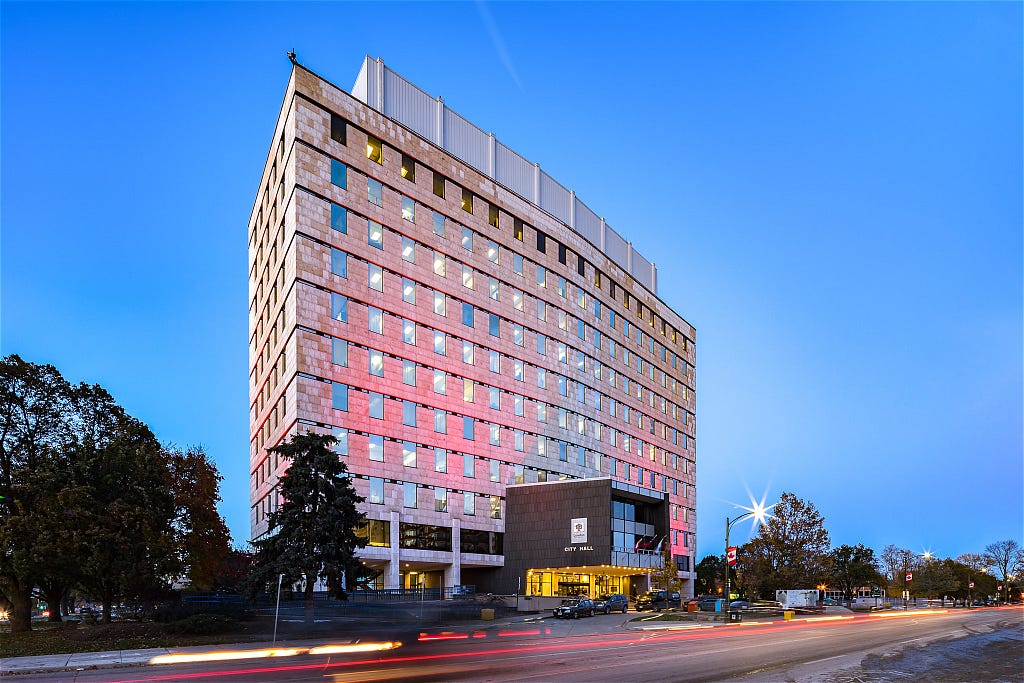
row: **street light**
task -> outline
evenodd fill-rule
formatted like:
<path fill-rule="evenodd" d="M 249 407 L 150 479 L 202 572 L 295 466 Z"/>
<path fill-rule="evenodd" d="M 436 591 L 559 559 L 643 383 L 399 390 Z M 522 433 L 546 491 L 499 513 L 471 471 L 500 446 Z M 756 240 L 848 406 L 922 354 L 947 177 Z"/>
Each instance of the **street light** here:
<path fill-rule="evenodd" d="M 759 502 L 753 502 L 753 508 L 743 508 L 749 510 L 744 514 L 732 520 L 726 517 L 726 530 L 725 537 L 726 559 L 725 572 L 726 576 L 725 587 L 725 598 L 730 605 L 729 611 L 731 611 L 731 584 L 729 568 L 729 551 L 730 547 L 729 540 L 731 528 L 736 524 L 747 519 L 753 518 L 756 524 L 762 523 L 768 515 L 768 510 L 776 504 L 765 506 L 763 500 Z"/>

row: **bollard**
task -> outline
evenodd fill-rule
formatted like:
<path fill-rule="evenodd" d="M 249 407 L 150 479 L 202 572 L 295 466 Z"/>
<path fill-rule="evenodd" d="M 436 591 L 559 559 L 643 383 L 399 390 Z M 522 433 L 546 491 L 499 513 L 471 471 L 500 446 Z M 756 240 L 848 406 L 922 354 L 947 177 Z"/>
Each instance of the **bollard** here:
<path fill-rule="evenodd" d="M 788 611 L 784 611 L 783 616 L 784 616 L 784 620 L 791 620 L 795 617 L 795 612 L 790 610 L 786 610 Z"/>

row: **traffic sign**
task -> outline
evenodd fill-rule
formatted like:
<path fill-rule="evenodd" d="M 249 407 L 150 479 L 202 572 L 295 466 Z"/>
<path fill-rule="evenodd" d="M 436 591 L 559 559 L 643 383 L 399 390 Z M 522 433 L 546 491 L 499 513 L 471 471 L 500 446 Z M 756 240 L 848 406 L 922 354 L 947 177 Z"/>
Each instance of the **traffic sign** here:
<path fill-rule="evenodd" d="M 907 571 L 906 574 L 906 582 L 908 583 L 912 582 L 913 578 L 913 572 L 911 571 Z"/>

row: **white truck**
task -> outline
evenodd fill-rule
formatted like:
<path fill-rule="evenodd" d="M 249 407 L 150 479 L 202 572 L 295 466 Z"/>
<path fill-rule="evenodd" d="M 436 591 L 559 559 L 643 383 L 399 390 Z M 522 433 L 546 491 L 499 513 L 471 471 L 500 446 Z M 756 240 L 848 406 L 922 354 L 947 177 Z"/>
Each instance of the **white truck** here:
<path fill-rule="evenodd" d="M 795 590 L 776 590 L 776 600 L 781 604 L 784 609 L 815 607 L 818 603 L 819 591 L 815 589 L 799 589 Z"/>

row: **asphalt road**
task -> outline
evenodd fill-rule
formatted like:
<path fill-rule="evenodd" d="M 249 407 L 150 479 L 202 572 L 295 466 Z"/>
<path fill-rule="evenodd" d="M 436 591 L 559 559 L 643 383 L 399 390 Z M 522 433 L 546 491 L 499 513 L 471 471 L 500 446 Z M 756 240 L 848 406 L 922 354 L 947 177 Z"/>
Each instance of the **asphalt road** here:
<path fill-rule="evenodd" d="M 228 662 L 191 663 L 17 677 L 17 681 L 101 682 L 210 681 L 436 681 L 546 681 L 596 683 L 719 681 L 843 683 L 857 681 L 1024 681 L 1024 608 L 1006 608 L 927 614 L 838 618 L 758 625 L 752 623 L 711 628 L 622 632 L 623 620 L 609 616 L 564 623 L 549 618 L 502 629 L 472 632 L 394 634 L 404 645 L 384 653 L 309 655 Z"/>

